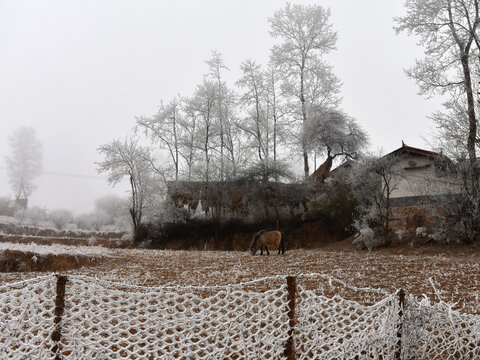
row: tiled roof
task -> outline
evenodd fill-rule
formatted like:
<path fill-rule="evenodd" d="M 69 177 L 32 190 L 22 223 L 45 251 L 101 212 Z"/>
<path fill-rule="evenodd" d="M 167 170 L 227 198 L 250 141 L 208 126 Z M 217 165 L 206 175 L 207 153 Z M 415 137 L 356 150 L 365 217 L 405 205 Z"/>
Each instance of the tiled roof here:
<path fill-rule="evenodd" d="M 409 146 L 407 146 L 402 140 L 402 147 L 399 148 L 384 156 L 389 156 L 398 155 L 406 153 L 416 154 L 419 155 L 435 158 L 440 158 L 444 157 L 442 154 L 428 150 L 426 150 Z"/>

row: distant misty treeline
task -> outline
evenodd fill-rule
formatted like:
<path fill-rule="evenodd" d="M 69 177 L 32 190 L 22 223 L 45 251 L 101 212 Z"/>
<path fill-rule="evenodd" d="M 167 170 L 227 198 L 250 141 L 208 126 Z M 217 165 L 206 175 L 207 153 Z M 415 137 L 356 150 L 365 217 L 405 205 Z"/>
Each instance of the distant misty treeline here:
<path fill-rule="evenodd" d="M 21 207 L 17 201 L 6 197 L 0 197 L 0 217 L 6 217 L 1 221 L 8 224 L 13 222 L 16 225 L 38 228 L 55 229 L 59 231 L 70 230 L 109 231 L 127 231 L 130 229 L 129 212 L 129 199 L 111 195 L 105 195 L 95 200 L 94 210 L 87 213 L 82 213 L 76 214 L 66 209 L 48 209 L 37 206 Z"/>

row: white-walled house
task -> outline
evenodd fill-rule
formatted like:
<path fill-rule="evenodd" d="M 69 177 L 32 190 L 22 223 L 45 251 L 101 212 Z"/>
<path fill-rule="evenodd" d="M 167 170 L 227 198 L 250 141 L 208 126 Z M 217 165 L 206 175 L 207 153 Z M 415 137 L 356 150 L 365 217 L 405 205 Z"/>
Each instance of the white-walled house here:
<path fill-rule="evenodd" d="M 457 186 L 452 176 L 446 171 L 445 166 L 449 161 L 443 154 L 428 150 L 408 146 L 403 143 L 401 147 L 384 156 L 386 157 L 393 158 L 394 163 L 393 168 L 395 175 L 392 181 L 394 188 L 390 195 L 390 199 L 404 199 L 405 202 L 435 197 L 454 192 Z"/>
<path fill-rule="evenodd" d="M 419 229 L 423 231 L 430 227 L 434 227 L 437 220 L 438 203 L 442 201 L 442 196 L 457 193 L 460 187 L 458 183 L 448 170 L 451 160 L 442 154 L 432 151 L 408 146 L 402 142 L 402 146 L 388 154 L 383 158 L 391 158 L 393 162 L 392 170 L 394 175 L 391 182 L 393 189 L 390 194 L 390 206 L 392 207 L 393 217 L 388 226 L 397 232 L 402 233 L 406 231 L 418 233 Z"/>

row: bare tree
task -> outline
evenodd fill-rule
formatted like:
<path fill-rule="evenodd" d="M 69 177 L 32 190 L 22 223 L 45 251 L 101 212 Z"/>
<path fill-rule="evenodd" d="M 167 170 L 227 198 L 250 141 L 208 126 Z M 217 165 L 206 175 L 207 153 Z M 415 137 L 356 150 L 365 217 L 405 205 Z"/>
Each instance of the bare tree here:
<path fill-rule="evenodd" d="M 274 46 L 272 50 L 272 61 L 281 68 L 284 74 L 284 83 L 285 91 L 298 101 L 293 115 L 301 120 L 301 134 L 308 118 L 308 109 L 313 99 L 308 99 L 307 93 L 314 93 L 307 88 L 311 83 L 318 84 L 319 67 L 322 66 L 321 56 L 334 49 L 337 37 L 329 22 L 330 12 L 318 5 L 309 6 L 299 5 L 292 5 L 288 2 L 286 7 L 278 11 L 269 20 L 271 27 L 271 35 L 275 38 L 281 38 L 283 42 Z M 305 177 L 309 176 L 308 151 L 306 144 L 302 143 Z M 301 136 L 297 137 L 301 140 Z"/>
<path fill-rule="evenodd" d="M 35 188 L 34 179 L 41 173 L 42 165 L 42 146 L 40 142 L 36 137 L 34 128 L 23 126 L 15 131 L 8 139 L 11 150 L 11 155 L 6 157 L 7 173 L 9 178 L 9 182 L 15 195 L 16 200 L 23 199 L 28 199 Z"/>
<path fill-rule="evenodd" d="M 116 185 L 126 177 L 129 180 L 131 193 L 130 194 L 131 206 L 129 210 L 134 230 L 140 226 L 145 208 L 153 197 L 154 180 L 152 174 L 151 164 L 153 163 L 148 149 L 140 146 L 135 138 L 122 140 L 114 140 L 99 147 L 98 150 L 105 157 L 103 161 L 97 164 L 99 173 L 108 172 L 108 182 L 113 185 Z"/>

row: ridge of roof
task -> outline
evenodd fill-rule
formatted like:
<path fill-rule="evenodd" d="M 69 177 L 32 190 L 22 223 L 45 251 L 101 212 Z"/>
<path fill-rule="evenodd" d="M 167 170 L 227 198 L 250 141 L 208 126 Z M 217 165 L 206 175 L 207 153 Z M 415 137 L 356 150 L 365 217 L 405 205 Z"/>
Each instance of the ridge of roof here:
<path fill-rule="evenodd" d="M 385 157 L 391 156 L 399 154 L 403 152 L 406 152 L 421 155 L 435 158 L 439 158 L 444 156 L 443 154 L 428 150 L 413 147 L 406 145 L 402 140 L 402 147 L 399 148 L 385 155 Z"/>

